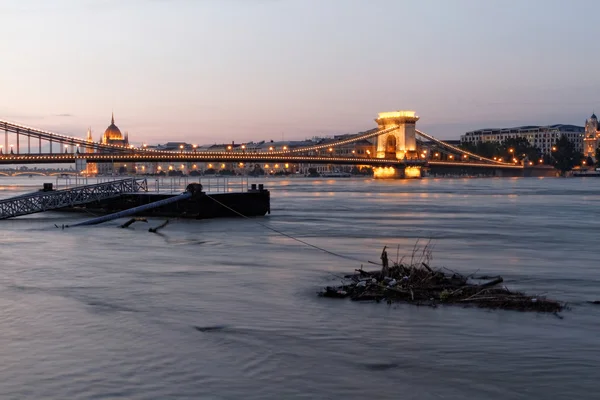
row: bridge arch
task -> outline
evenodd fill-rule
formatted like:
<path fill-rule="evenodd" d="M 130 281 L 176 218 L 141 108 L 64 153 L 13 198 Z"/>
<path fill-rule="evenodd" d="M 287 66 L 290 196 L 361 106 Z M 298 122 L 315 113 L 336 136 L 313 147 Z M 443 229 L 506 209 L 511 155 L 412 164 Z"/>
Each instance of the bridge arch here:
<path fill-rule="evenodd" d="M 386 139 L 385 154 L 385 158 L 390 159 L 396 158 L 397 142 L 395 135 L 393 133 L 389 133 L 391 134 L 388 134 Z"/>

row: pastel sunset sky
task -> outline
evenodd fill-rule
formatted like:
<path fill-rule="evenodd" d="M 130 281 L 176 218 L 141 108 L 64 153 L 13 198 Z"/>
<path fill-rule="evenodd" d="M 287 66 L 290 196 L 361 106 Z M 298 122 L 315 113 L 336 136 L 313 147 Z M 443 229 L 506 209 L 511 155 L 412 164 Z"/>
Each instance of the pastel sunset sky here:
<path fill-rule="evenodd" d="M 593 0 L 125 0 L 0 0 L 0 118 L 54 131 L 83 137 L 89 125 L 98 141 L 114 110 L 116 124 L 130 135 L 131 143 L 152 143 L 181 140 L 201 144 L 236 141 L 295 139 L 361 131 L 375 127 L 373 120 L 378 112 L 399 109 L 416 110 L 421 117 L 418 128 L 441 138 L 456 138 L 467 130 L 528 124 L 584 123 L 586 117 L 600 110 L 600 3 Z"/>

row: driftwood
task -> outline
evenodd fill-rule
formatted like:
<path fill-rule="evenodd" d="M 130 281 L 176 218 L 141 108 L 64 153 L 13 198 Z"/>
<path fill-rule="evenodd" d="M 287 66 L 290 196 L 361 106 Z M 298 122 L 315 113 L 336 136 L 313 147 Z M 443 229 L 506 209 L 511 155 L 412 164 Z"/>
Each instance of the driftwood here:
<path fill-rule="evenodd" d="M 150 227 L 149 232 L 154 233 L 158 233 L 158 231 L 168 225 L 169 221 L 170 220 L 166 220 L 165 222 L 158 226 L 154 228 L 151 228 Z"/>
<path fill-rule="evenodd" d="M 126 228 L 133 224 L 135 222 L 148 222 L 146 218 L 140 217 L 133 217 L 135 218 L 131 218 L 131 219 L 120 226 L 122 228 Z"/>
<path fill-rule="evenodd" d="M 324 297 L 341 298 L 349 298 L 354 301 L 373 300 L 378 301 L 385 300 L 390 304 L 394 302 L 401 302 L 419 305 L 435 306 L 439 304 L 447 304 L 472 305 L 485 308 L 557 313 L 565 308 L 564 304 L 538 296 L 531 296 L 518 292 L 512 292 L 505 287 L 497 286 L 504 281 L 501 276 L 487 277 L 487 282 L 474 281 L 469 278 L 449 269 L 446 274 L 440 270 L 434 270 L 425 262 L 406 266 L 400 263 L 394 263 L 391 267 L 386 264 L 387 254 L 384 247 L 381 258 L 383 263 L 381 271 L 366 271 L 361 268 L 357 269 L 356 273 L 343 277 L 350 281 L 339 286 L 327 287 L 319 294 Z"/>

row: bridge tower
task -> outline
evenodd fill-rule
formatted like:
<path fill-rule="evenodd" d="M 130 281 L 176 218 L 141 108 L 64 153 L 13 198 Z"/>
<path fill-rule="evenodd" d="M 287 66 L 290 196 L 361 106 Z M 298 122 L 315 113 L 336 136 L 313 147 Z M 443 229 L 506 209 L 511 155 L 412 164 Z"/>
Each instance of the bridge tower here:
<path fill-rule="evenodd" d="M 417 149 L 416 138 L 416 122 L 420 119 L 414 111 L 401 111 L 383 112 L 379 114 L 376 120 L 379 130 L 387 129 L 398 125 L 398 129 L 392 131 L 377 137 L 377 147 L 376 158 L 388 158 L 401 160 L 405 158 L 409 158 L 416 153 Z"/>

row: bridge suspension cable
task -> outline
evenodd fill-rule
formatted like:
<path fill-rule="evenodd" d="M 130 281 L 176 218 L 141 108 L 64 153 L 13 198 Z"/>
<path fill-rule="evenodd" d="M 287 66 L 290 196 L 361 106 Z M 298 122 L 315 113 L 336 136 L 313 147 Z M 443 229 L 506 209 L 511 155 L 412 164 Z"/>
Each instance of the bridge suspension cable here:
<path fill-rule="evenodd" d="M 0 131 L 3 130 L 6 132 L 14 133 L 18 135 L 21 135 L 29 137 L 35 137 L 46 140 L 51 142 L 66 143 L 84 148 L 89 148 L 101 150 L 115 151 L 124 152 L 133 150 L 129 147 L 111 144 L 105 144 L 97 142 L 90 142 L 85 139 L 64 135 L 49 131 L 35 128 L 0 119 Z"/>
<path fill-rule="evenodd" d="M 514 166 L 514 164 L 502 162 L 484 157 L 464 150 L 457 147 L 444 142 L 438 139 L 419 130 L 416 130 L 416 133 L 424 138 L 441 146 L 452 150 L 461 154 L 463 154 L 478 160 L 487 162 L 492 164 L 506 166 Z"/>
<path fill-rule="evenodd" d="M 274 153 L 284 154 L 306 152 L 314 151 L 332 147 L 344 145 L 364 140 L 381 135 L 397 130 L 400 126 L 394 126 L 383 130 L 373 129 L 356 135 L 346 139 L 338 140 L 333 140 L 326 142 L 320 144 L 296 148 L 285 151 L 279 151 Z"/>

